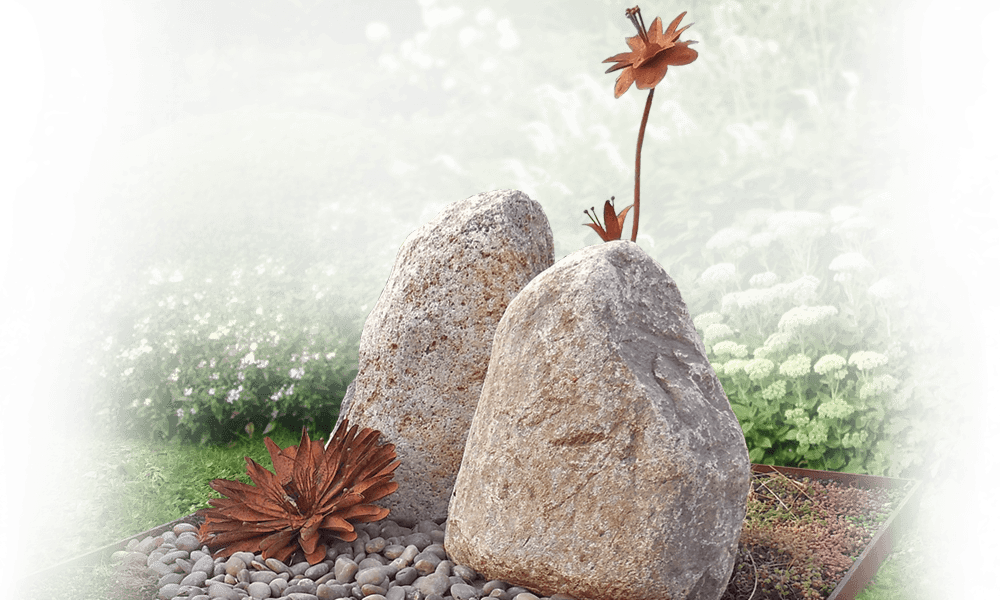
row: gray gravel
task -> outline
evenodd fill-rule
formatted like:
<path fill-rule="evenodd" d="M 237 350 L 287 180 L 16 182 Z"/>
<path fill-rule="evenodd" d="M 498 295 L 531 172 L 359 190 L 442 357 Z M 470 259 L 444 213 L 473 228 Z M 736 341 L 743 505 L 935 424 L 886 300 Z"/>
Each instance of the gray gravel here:
<path fill-rule="evenodd" d="M 146 565 L 146 576 L 157 581 L 157 600 L 263 600 L 271 598 L 281 600 L 437 600 L 447 598 L 462 600 L 496 599 L 503 600 L 574 600 L 565 593 L 543 598 L 524 588 L 497 581 L 487 581 L 469 567 L 454 563 L 445 552 L 443 524 L 423 520 L 411 529 L 385 519 L 377 523 L 355 525 L 359 536 L 354 542 L 339 542 L 328 548 L 326 560 L 312 566 L 297 552 L 288 565 L 272 558 L 264 560 L 258 553 L 238 552 L 227 558 L 212 558 L 207 547 L 199 543 L 195 525 L 183 523 L 161 535 L 130 541 L 126 549 L 112 556 L 123 567 L 135 564 Z"/>

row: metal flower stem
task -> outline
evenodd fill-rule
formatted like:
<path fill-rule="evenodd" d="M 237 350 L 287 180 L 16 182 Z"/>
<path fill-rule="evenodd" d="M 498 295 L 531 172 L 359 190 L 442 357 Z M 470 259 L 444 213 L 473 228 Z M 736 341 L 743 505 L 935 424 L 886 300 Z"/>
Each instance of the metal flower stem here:
<path fill-rule="evenodd" d="M 641 152 L 644 136 L 645 129 L 649 114 L 655 88 L 651 88 L 648 95 L 639 131 L 637 144 L 635 168 L 634 205 L 633 227 L 631 241 L 636 243 L 638 230 L 640 202 L 640 174 Z"/>

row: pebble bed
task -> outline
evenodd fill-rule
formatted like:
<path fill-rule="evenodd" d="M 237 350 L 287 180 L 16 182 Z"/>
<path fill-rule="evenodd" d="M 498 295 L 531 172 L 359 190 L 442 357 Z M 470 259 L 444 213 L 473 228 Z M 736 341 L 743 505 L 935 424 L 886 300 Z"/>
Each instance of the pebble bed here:
<path fill-rule="evenodd" d="M 563 594 L 541 597 L 524 588 L 496 580 L 487 581 L 470 568 L 451 561 L 444 549 L 444 525 L 424 520 L 411 529 L 386 520 L 375 523 L 355 525 L 359 537 L 353 542 L 338 542 L 329 547 L 324 561 L 311 566 L 298 551 L 287 565 L 274 558 L 265 559 L 259 554 L 239 551 L 228 558 L 213 558 L 208 549 L 198 541 L 196 525 L 182 523 L 161 535 L 130 541 L 125 549 L 112 555 L 123 569 L 146 565 L 146 576 L 156 579 L 157 600 L 239 600 L 245 598 L 260 600 L 272 598 L 282 600 L 440 600 L 446 598 L 461 600 L 493 599 L 506 600 L 574 600 L 571 596 Z"/>

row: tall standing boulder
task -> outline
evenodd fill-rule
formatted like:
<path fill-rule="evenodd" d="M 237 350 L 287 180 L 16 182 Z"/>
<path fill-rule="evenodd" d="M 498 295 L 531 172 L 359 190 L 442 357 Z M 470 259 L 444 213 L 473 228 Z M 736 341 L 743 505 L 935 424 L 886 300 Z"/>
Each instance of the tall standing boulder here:
<path fill-rule="evenodd" d="M 562 592 L 582 600 L 717 600 L 725 589 L 734 564 L 750 480 L 749 458 L 743 435 L 675 283 L 657 263 L 631 242 L 617 241 L 581 249 L 538 276 L 511 303 L 497 329 L 489 367 L 448 512 L 445 546 L 452 559 L 475 569 L 489 579 L 502 579 L 546 595 Z"/>
<path fill-rule="evenodd" d="M 445 519 L 454 480 L 460 466 L 466 438 L 485 377 L 495 329 L 508 304 L 530 280 L 554 263 L 553 235 L 541 205 L 515 189 L 480 194 L 447 206 L 438 217 L 411 234 L 403 243 L 384 290 L 364 324 L 359 351 L 359 373 L 345 395 L 338 419 L 380 430 L 388 441 L 394 443 L 401 463 L 394 475 L 399 490 L 379 503 L 391 510 L 391 518 L 403 524 Z"/>

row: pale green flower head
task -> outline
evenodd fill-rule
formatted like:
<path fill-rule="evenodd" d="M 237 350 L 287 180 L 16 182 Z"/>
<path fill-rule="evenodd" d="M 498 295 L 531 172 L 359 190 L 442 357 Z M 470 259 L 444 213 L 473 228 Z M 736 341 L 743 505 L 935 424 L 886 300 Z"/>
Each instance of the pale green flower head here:
<path fill-rule="evenodd" d="M 851 415 L 856 410 L 840 398 L 820 404 L 818 408 L 818 414 L 821 418 L 838 419 L 842 419 Z"/>
<path fill-rule="evenodd" d="M 857 252 L 847 252 L 839 255 L 832 260 L 829 266 L 829 269 L 836 272 L 850 272 L 861 273 L 873 269 L 871 264 L 864 256 Z"/>
<path fill-rule="evenodd" d="M 717 341 L 733 335 L 735 333 L 727 324 L 717 323 L 706 327 L 703 340 L 706 345 L 714 344 Z"/>
<path fill-rule="evenodd" d="M 880 300 L 888 300 L 897 297 L 899 294 L 898 286 L 889 278 L 882 278 L 868 288 L 868 294 Z"/>
<path fill-rule="evenodd" d="M 765 400 L 774 401 L 782 398 L 787 394 L 786 384 L 786 380 L 782 379 L 774 382 L 762 391 L 762 396 Z"/>
<path fill-rule="evenodd" d="M 807 446 L 819 444 L 825 442 L 827 438 L 827 426 L 819 420 L 812 420 L 805 426 L 798 429 L 795 434 L 795 438 L 799 443 Z"/>
<path fill-rule="evenodd" d="M 838 312 L 837 308 L 832 306 L 799 306 L 791 309 L 784 314 L 781 318 L 778 325 L 779 331 L 791 333 L 813 326 L 823 321 L 836 315 Z"/>
<path fill-rule="evenodd" d="M 851 432 L 844 435 L 842 439 L 842 446 L 846 448 L 858 448 L 863 447 L 868 438 L 868 431 L 858 431 L 856 432 Z"/>
<path fill-rule="evenodd" d="M 773 333 L 767 337 L 767 341 L 763 344 L 769 348 L 773 348 L 776 350 L 783 350 L 788 347 L 788 342 L 792 341 L 792 336 L 788 333 L 779 332 L 777 333 Z"/>
<path fill-rule="evenodd" d="M 743 217 L 743 222 L 751 227 L 767 223 L 767 218 L 774 214 L 774 211 L 769 208 L 751 208 Z"/>
<path fill-rule="evenodd" d="M 821 375 L 825 375 L 843 368 L 846 364 L 846 360 L 841 356 L 834 354 L 830 354 L 819 358 L 813 367 L 814 371 Z"/>
<path fill-rule="evenodd" d="M 888 363 L 888 358 L 884 354 L 868 351 L 859 351 L 852 354 L 847 363 L 863 371 L 867 371 Z"/>
<path fill-rule="evenodd" d="M 806 355 L 801 353 L 792 356 L 782 363 L 779 368 L 779 372 L 784 376 L 793 378 L 802 377 L 808 375 L 811 365 L 811 359 Z"/>
<path fill-rule="evenodd" d="M 749 284 L 755 288 L 766 288 L 772 286 L 777 283 L 778 277 L 775 273 L 768 271 L 759 273 L 752 276 L 749 281 Z"/>
<path fill-rule="evenodd" d="M 826 216 L 820 213 L 807 211 L 783 211 L 768 217 L 767 224 L 777 238 L 787 243 L 799 243 L 825 234 L 828 225 Z"/>
<path fill-rule="evenodd" d="M 722 311 L 726 314 L 733 314 L 738 309 L 753 308 L 759 306 L 765 305 L 779 298 L 774 287 L 765 289 L 750 289 L 742 291 L 728 293 L 722 299 Z"/>
<path fill-rule="evenodd" d="M 697 329 L 704 330 L 707 326 L 720 323 L 724 320 L 724 316 L 722 314 L 715 312 L 707 312 L 693 318 L 693 323 Z"/>
<path fill-rule="evenodd" d="M 755 358 L 747 362 L 744 368 L 745 371 L 752 381 L 759 381 L 767 377 L 774 369 L 774 363 L 768 359 L 760 358 Z"/>
<path fill-rule="evenodd" d="M 783 350 L 788 346 L 791 341 L 791 335 L 781 332 L 776 332 L 768 337 L 763 346 L 755 349 L 754 354 L 755 358 L 765 358 L 775 353 Z"/>
<path fill-rule="evenodd" d="M 746 242 L 749 236 L 749 232 L 744 229 L 736 227 L 727 227 L 716 232 L 706 243 L 706 247 L 710 249 L 725 249 L 740 243 Z"/>
<path fill-rule="evenodd" d="M 834 222 L 840 223 L 856 216 L 860 213 L 860 208 L 853 206 L 841 205 L 831 209 L 830 214 Z"/>
<path fill-rule="evenodd" d="M 793 408 L 785 411 L 786 420 L 797 427 L 803 427 L 811 420 L 803 408 Z"/>
<path fill-rule="evenodd" d="M 699 279 L 700 283 L 711 286 L 721 286 L 735 280 L 735 265 L 731 263 L 720 263 L 710 267 L 703 272 Z"/>
<path fill-rule="evenodd" d="M 734 358 L 745 358 L 748 354 L 748 350 L 746 346 L 729 340 L 720 342 L 713 347 L 713 352 L 718 356 L 731 356 Z"/>
<path fill-rule="evenodd" d="M 771 244 L 775 240 L 775 236 L 771 231 L 766 231 L 751 235 L 748 241 L 749 246 L 755 249 L 764 248 Z"/>
<path fill-rule="evenodd" d="M 891 375 L 880 375 L 867 382 L 862 385 L 859 391 L 859 395 L 861 399 L 865 399 L 885 393 L 893 390 L 899 385 L 899 381 Z"/>
<path fill-rule="evenodd" d="M 723 371 L 726 376 L 733 377 L 744 372 L 744 367 L 748 361 L 743 359 L 732 359 L 723 364 Z"/>

